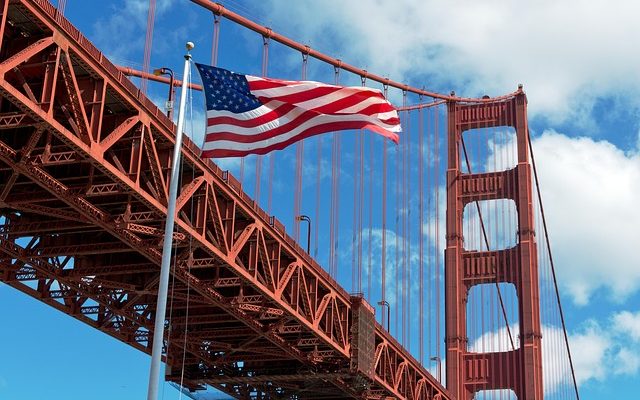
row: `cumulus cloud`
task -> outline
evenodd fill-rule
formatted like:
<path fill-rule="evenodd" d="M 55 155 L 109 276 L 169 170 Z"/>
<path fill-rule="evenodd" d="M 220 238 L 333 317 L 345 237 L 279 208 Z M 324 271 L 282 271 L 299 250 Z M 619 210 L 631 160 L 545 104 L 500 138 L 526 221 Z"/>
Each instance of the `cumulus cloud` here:
<path fill-rule="evenodd" d="M 615 373 L 620 374 L 633 375 L 637 373 L 640 367 L 640 355 L 635 351 L 630 350 L 626 348 L 622 348 L 616 356 L 615 369 Z"/>
<path fill-rule="evenodd" d="M 577 304 L 586 305 L 596 291 L 604 289 L 610 298 L 621 302 L 640 288 L 640 255 L 637 251 L 637 226 L 640 221 L 640 208 L 635 204 L 640 197 L 640 153 L 625 153 L 607 141 L 595 141 L 587 137 L 570 138 L 554 131 L 547 131 L 533 141 L 541 188 L 559 280 Z"/>
<path fill-rule="evenodd" d="M 402 236 L 396 234 L 393 230 L 385 229 L 385 238 L 386 260 L 385 266 L 386 294 L 385 299 L 391 304 L 392 308 L 399 307 L 396 303 L 396 295 L 400 287 L 396 278 L 402 267 L 402 254 L 396 265 L 396 241 L 402 241 Z M 382 279 L 382 268 L 378 267 L 372 268 L 372 288 L 367 288 L 366 283 L 368 279 L 367 257 L 368 241 L 368 230 L 362 229 L 363 249 L 363 282 L 363 291 L 374 295 L 374 298 L 380 295 L 379 290 L 379 286 Z M 374 265 L 378 266 L 381 259 L 382 239 L 382 229 L 375 227 L 372 231 L 371 243 L 372 247 L 372 260 L 374 260 Z M 351 262 L 354 251 L 350 241 L 348 247 L 341 252 L 340 257 Z M 415 264 L 419 257 L 416 251 L 413 248 L 408 260 L 409 265 Z"/>
<path fill-rule="evenodd" d="M 524 83 L 529 95 L 532 114 L 543 114 L 556 122 L 585 120 L 599 97 L 631 95 L 640 88 L 640 56 L 631 37 L 640 37 L 640 29 L 636 16 L 640 14 L 640 4 L 631 0 L 618 1 L 614 8 L 607 0 L 596 0 L 586 3 L 575 0 L 507 3 L 497 0 L 479 2 L 430 0 L 366 0 L 355 2 L 332 0 L 321 2 L 273 0 L 264 3 L 265 18 L 279 26 L 287 26 L 289 34 L 316 47 L 372 71 L 421 86 L 440 86 L 443 90 L 454 89 L 467 95 L 502 94 L 514 90 L 517 83 Z"/>
<path fill-rule="evenodd" d="M 613 324 L 609 324 L 606 328 L 594 320 L 587 321 L 582 330 L 569 336 L 570 343 L 578 384 L 583 384 L 591 380 L 604 381 L 612 375 L 635 375 L 640 368 L 640 345 L 628 340 L 633 333 L 628 331 L 624 326 L 620 326 L 615 322 L 620 319 L 620 315 L 625 315 L 629 313 L 625 311 L 613 315 L 610 319 Z"/>
<path fill-rule="evenodd" d="M 119 63 L 128 65 L 139 64 L 127 60 L 133 56 L 141 54 L 144 46 L 149 0 L 128 0 L 119 5 L 117 4 L 112 5 L 112 12 L 107 17 L 98 19 L 93 27 L 92 38 L 101 50 L 105 51 L 110 58 Z M 172 4 L 172 0 L 158 0 L 156 4 L 156 17 L 161 16 L 167 12 Z"/>
<path fill-rule="evenodd" d="M 579 385 L 592 379 L 601 381 L 605 378 L 608 371 L 607 365 L 608 357 L 608 351 L 612 346 L 611 338 L 604 332 L 598 324 L 593 321 L 589 321 L 585 329 L 570 336 L 570 346 L 574 350 L 572 354 L 574 366 L 576 373 L 576 379 Z"/>
<path fill-rule="evenodd" d="M 622 312 L 615 314 L 613 318 L 614 327 L 617 331 L 626 333 L 631 338 L 636 341 L 640 341 L 640 311 L 634 313 L 627 311 L 622 311 Z"/>

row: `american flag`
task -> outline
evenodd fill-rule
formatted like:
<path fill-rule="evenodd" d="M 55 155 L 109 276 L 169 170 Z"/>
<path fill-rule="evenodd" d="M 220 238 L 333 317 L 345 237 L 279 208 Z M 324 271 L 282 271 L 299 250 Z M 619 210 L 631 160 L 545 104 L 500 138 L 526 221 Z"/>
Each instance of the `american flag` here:
<path fill-rule="evenodd" d="M 353 129 L 368 129 L 392 140 L 397 143 L 399 139 L 397 132 L 401 130 L 397 111 L 384 97 L 380 91 L 365 87 L 344 87 L 309 81 L 287 81 L 237 74 L 224 69 L 196 63 L 202 80 L 206 98 L 207 117 L 206 132 L 202 157 L 233 157 L 251 154 L 265 154 L 271 151 L 282 149 L 299 140 L 322 133 Z"/>

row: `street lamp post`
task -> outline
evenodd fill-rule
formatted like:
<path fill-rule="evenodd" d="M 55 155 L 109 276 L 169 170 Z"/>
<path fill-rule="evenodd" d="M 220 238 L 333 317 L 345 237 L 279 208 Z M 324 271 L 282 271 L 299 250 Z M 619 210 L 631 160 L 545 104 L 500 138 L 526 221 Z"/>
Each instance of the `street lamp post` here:
<path fill-rule="evenodd" d="M 387 300 L 383 300 L 378 302 L 378 304 L 382 307 L 383 311 L 383 324 L 382 324 L 384 327 L 384 308 L 386 305 L 387 309 L 387 319 L 386 317 L 387 323 L 387 331 L 390 332 L 390 305 Z"/>
<path fill-rule="evenodd" d="M 167 117 L 172 118 L 173 109 L 174 87 L 174 74 L 171 68 L 163 67 L 154 70 L 153 73 L 155 76 L 166 75 L 170 76 L 169 88 L 168 99 L 166 104 L 167 112 Z"/>
<path fill-rule="evenodd" d="M 300 215 L 296 217 L 297 222 L 298 221 L 305 221 L 308 223 L 307 242 L 307 253 L 310 254 L 310 240 L 311 226 L 311 222 L 310 218 L 306 215 Z"/>
<path fill-rule="evenodd" d="M 440 383 L 442 383 L 441 379 L 442 365 L 442 361 L 440 357 L 439 356 L 435 356 L 430 358 L 431 361 L 437 361 L 438 365 L 438 369 L 437 378 Z"/>

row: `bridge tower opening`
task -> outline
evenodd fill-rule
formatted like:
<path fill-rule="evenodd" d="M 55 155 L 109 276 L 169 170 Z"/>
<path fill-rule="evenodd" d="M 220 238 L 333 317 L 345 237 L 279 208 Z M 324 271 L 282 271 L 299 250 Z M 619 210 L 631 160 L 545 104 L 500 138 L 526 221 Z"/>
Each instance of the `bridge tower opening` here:
<path fill-rule="evenodd" d="M 543 398 L 541 333 L 537 249 L 535 237 L 531 171 L 528 146 L 527 101 L 525 94 L 520 89 L 513 97 L 491 100 L 480 103 L 448 101 L 448 154 L 445 269 L 446 355 L 446 373 L 447 387 L 455 398 L 462 400 L 472 400 L 477 392 L 503 389 L 512 390 L 518 399 L 537 400 Z M 480 353 L 471 351 L 468 337 L 466 308 L 470 289 L 475 285 L 510 283 L 516 288 L 519 323 L 512 339 L 519 340 L 519 346 L 512 346 L 508 350 Z M 515 246 L 500 250 L 466 250 L 464 244 L 463 218 L 465 205 L 481 201 L 509 199 L 516 203 L 518 232 Z M 496 127 L 512 127 L 515 131 L 517 150 L 517 166 L 503 171 L 478 173 L 462 172 L 463 132 Z"/>

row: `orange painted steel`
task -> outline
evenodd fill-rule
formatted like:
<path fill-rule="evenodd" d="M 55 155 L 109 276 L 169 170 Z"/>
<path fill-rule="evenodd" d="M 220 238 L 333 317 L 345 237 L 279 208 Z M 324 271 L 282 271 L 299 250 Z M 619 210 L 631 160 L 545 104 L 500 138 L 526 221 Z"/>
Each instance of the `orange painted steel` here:
<path fill-rule="evenodd" d="M 146 79 L 167 84 L 170 84 L 170 78 L 163 76 L 157 76 L 153 74 L 135 69 L 130 67 L 120 66 L 116 67 L 127 76 L 132 76 Z M 195 84 L 193 83 L 189 83 L 189 88 L 199 91 L 203 91 L 202 85 Z M 180 80 L 174 79 L 173 84 L 174 87 L 182 87 L 182 81 Z"/>
<path fill-rule="evenodd" d="M 165 217 L 174 125 L 138 88 L 46 0 L 3 0 L 0 35 L 0 277 L 1 281 L 142 351 L 150 353 L 161 253 L 162 229 Z M 186 352 L 184 376 L 187 387 L 195 390 L 208 383 L 236 398 L 287 398 L 450 399 L 448 392 L 374 320 L 373 308 L 361 297 L 349 295 L 290 237 L 277 219 L 266 214 L 241 188 L 237 180 L 210 161 L 199 158 L 199 149 L 187 139 L 183 149 L 183 171 L 176 216 L 174 284 L 169 299 L 171 314 L 166 355 L 168 380 L 180 381 L 183 352 Z"/>
<path fill-rule="evenodd" d="M 525 94 L 520 91 L 513 98 L 481 104 L 468 104 L 452 101 L 448 103 L 448 140 L 447 199 L 447 246 L 445 254 L 446 349 L 447 387 L 457 400 L 471 400 L 480 390 L 512 389 L 519 399 L 542 400 L 543 396 L 542 358 L 537 249 L 535 238 L 531 171 Z M 474 285 L 511 283 L 515 286 L 518 299 L 519 327 L 519 347 L 500 352 L 480 353 L 468 351 L 467 312 L 467 295 Z M 490 251 L 465 250 L 463 230 L 464 207 L 474 201 L 510 199 L 515 202 L 518 215 L 518 241 L 515 247 Z M 462 173 L 460 157 L 463 133 L 475 129 L 490 128 L 502 126 L 514 127 L 517 146 L 518 162 L 515 168 L 503 171 L 480 173 Z M 469 134 L 483 134 L 478 130 Z"/>

